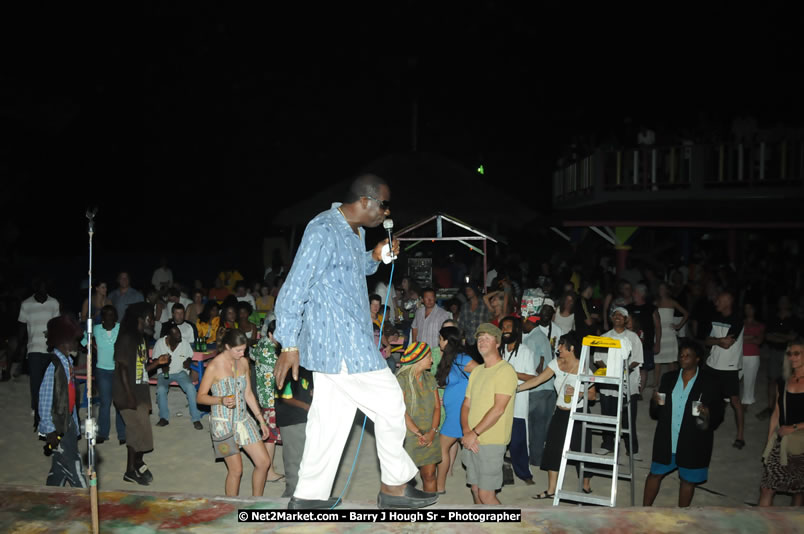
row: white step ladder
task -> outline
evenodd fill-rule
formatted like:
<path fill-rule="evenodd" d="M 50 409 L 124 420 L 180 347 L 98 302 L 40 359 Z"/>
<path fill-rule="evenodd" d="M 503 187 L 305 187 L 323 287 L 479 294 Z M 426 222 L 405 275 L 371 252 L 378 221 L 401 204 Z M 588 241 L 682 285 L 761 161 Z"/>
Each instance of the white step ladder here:
<path fill-rule="evenodd" d="M 575 407 L 582 389 L 585 401 L 582 413 L 571 408 L 569 418 L 553 505 L 557 507 L 562 500 L 576 502 L 580 504 L 591 504 L 612 507 L 616 506 L 618 479 L 630 480 L 631 506 L 634 506 L 635 493 L 634 466 L 633 454 L 629 455 L 629 473 L 620 473 L 618 461 L 621 439 L 625 433 L 629 442 L 629 450 L 633 451 L 631 429 L 631 411 L 630 402 L 626 402 L 629 429 L 622 428 L 623 399 L 630 401 L 629 372 L 627 361 L 630 354 L 630 344 L 626 342 L 624 348 L 619 339 L 588 336 L 583 339 L 577 378 L 575 380 L 571 406 Z M 588 391 L 590 386 L 602 384 L 617 386 L 617 416 L 611 416 L 589 413 Z M 584 450 L 587 430 L 614 431 L 615 437 L 613 456 L 603 456 Z M 585 473 L 589 473 L 611 477 L 611 493 L 606 497 L 583 493 L 582 486 Z M 588 373 L 591 348 L 608 348 L 607 371 L 605 377 Z M 567 464 L 570 459 L 579 462 L 580 469 L 577 492 L 567 491 L 563 487 Z M 571 451 L 570 447 L 573 428 L 577 420 L 581 425 L 580 451 Z M 586 467 L 587 463 L 596 464 L 605 467 Z"/>

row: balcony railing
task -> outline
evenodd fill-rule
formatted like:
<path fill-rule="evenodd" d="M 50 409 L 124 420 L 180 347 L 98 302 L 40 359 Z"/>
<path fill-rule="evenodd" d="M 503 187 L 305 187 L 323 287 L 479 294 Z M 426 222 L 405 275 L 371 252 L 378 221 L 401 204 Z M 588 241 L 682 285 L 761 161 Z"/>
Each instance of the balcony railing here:
<path fill-rule="evenodd" d="M 804 184 L 804 140 L 783 140 L 775 143 L 761 142 L 753 145 L 731 144 L 699 145 L 685 145 L 598 151 L 555 172 L 553 176 L 553 198 L 557 201 L 576 199 L 608 192 L 625 191 L 650 191 L 721 188 L 774 187 L 795 187 Z"/>

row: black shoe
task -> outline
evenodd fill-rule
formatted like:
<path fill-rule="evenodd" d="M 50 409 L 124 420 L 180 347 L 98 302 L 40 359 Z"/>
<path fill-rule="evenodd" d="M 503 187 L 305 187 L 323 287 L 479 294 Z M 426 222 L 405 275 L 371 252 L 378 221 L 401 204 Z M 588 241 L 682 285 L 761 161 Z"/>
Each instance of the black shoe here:
<path fill-rule="evenodd" d="M 101 444 L 105 442 L 108 438 L 104 438 L 100 437 L 102 438 L 96 438 L 95 443 L 97 444 Z"/>
<path fill-rule="evenodd" d="M 508 464 L 504 463 L 502 467 L 503 479 L 503 485 L 514 485 L 514 472 L 512 464 Z"/>
<path fill-rule="evenodd" d="M 144 464 L 136 470 L 137 472 L 148 485 L 153 481 L 153 476 L 146 464 Z"/>
<path fill-rule="evenodd" d="M 438 499 L 438 493 L 425 492 L 412 487 L 406 484 L 403 496 L 394 496 L 379 492 L 377 502 L 378 508 L 382 509 L 395 508 L 407 509 L 412 508 L 422 508 L 436 503 Z"/>
<path fill-rule="evenodd" d="M 295 497 L 291 497 L 288 503 L 288 509 L 293 510 L 302 510 L 325 509 L 330 509 L 338 502 L 338 498 L 332 498 L 325 500 L 314 500 L 300 499 Z"/>
<path fill-rule="evenodd" d="M 163 427 L 168 425 L 169 423 L 169 421 L 163 418 L 159 418 L 161 419 L 156 423 L 156 426 Z"/>
<path fill-rule="evenodd" d="M 126 444 L 126 440 L 124 439 L 120 439 L 119 441 L 119 445 L 124 445 Z"/>
<path fill-rule="evenodd" d="M 129 482 L 135 482 L 138 484 L 146 486 L 150 484 L 141 474 L 136 471 L 127 471 L 124 475 L 123 480 Z"/>
<path fill-rule="evenodd" d="M 194 424 L 193 425 L 196 430 L 203 430 L 203 426 L 200 421 L 196 421 L 192 423 Z"/>

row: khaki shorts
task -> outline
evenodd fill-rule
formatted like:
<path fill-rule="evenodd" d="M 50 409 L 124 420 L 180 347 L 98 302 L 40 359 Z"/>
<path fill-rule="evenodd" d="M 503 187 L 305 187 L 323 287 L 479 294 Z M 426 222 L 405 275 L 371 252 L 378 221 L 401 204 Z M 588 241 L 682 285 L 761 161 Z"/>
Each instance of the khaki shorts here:
<path fill-rule="evenodd" d="M 119 412 L 125 422 L 126 430 L 127 446 L 137 452 L 148 452 L 154 449 L 149 413 L 150 409 L 149 405 L 139 404 L 136 410 L 124 409 Z"/>
<path fill-rule="evenodd" d="M 466 479 L 468 484 L 475 485 L 480 489 L 488 491 L 494 491 L 502 487 L 503 483 L 503 460 L 506 449 L 506 445 L 479 445 L 477 454 L 467 449 L 463 449 L 463 462 L 466 468 Z"/>

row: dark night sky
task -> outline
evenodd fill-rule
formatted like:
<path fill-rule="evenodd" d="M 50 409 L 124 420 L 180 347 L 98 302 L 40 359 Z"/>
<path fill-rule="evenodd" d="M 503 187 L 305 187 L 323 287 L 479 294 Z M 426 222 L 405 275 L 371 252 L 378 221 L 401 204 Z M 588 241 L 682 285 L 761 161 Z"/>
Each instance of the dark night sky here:
<path fill-rule="evenodd" d="M 85 242 L 83 211 L 90 204 L 100 205 L 99 221 L 144 251 L 165 249 L 178 229 L 190 246 L 231 233 L 242 222 L 255 234 L 272 232 L 266 212 L 304 197 L 310 190 L 345 178 L 379 156 L 411 150 L 412 101 L 418 101 L 418 149 L 447 156 L 470 169 L 483 162 L 496 183 L 526 184 L 542 207 L 548 208 L 548 177 L 559 151 L 573 135 L 617 129 L 626 115 L 663 129 L 695 124 L 701 111 L 720 122 L 745 109 L 769 125 L 780 119 L 801 124 L 804 62 L 794 28 L 796 17 L 780 8 L 756 7 L 748 13 L 724 13 L 719 8 L 645 5 L 620 13 L 549 2 L 530 5 L 492 1 L 449 4 L 409 1 L 366 6 L 302 4 L 290 11 L 241 11 L 220 7 L 152 8 L 134 15 L 88 12 L 74 25 L 61 17 L 4 17 L 3 28 L 14 52 L 0 79 L 0 168 L 6 184 L 14 184 L 2 217 L 20 222 L 22 250 L 40 254 L 43 240 L 70 250 Z M 121 242 L 107 238 L 107 248 Z M 63 233 L 54 241 L 52 228 Z"/>

